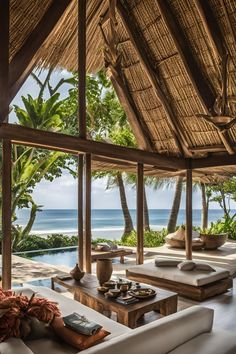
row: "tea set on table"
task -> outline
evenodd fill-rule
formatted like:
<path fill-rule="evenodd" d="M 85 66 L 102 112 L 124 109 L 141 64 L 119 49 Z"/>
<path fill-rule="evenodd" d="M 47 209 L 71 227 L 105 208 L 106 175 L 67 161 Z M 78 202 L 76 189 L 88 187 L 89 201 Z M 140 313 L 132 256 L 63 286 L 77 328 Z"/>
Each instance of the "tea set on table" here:
<path fill-rule="evenodd" d="M 149 298 L 156 295 L 156 293 L 153 289 L 149 288 L 142 288 L 142 286 L 137 282 L 133 283 L 133 282 L 126 279 L 119 278 L 117 281 L 113 280 L 110 280 L 106 282 L 101 286 L 97 287 L 98 292 L 102 293 L 108 299 L 115 299 L 121 296 L 123 300 L 127 300 L 133 298 L 140 299 Z"/>

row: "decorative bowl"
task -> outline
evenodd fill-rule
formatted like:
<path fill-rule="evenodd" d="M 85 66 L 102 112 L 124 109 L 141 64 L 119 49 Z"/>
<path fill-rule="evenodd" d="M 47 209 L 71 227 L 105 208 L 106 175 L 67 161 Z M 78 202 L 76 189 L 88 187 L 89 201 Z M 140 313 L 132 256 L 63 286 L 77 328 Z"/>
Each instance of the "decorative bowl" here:
<path fill-rule="evenodd" d="M 119 290 L 121 286 L 124 285 L 128 285 L 128 289 L 126 290 L 129 290 L 131 288 L 132 284 L 132 282 L 130 281 L 120 281 L 117 283 L 117 287 Z"/>
<path fill-rule="evenodd" d="M 154 297 L 156 295 L 156 291 L 150 288 L 142 288 L 140 289 L 135 289 L 130 291 L 130 294 L 134 297 L 138 299 L 145 299 Z"/>
<path fill-rule="evenodd" d="M 120 295 L 120 291 L 117 289 L 110 289 L 109 291 L 105 293 L 105 297 L 108 298 L 116 298 Z"/>
<path fill-rule="evenodd" d="M 115 289 L 116 285 L 116 282 L 112 280 L 110 280 L 106 282 L 102 285 L 110 289 Z"/>
<path fill-rule="evenodd" d="M 104 294 L 108 292 L 109 290 L 109 288 L 104 286 L 101 286 L 97 288 L 97 291 Z"/>

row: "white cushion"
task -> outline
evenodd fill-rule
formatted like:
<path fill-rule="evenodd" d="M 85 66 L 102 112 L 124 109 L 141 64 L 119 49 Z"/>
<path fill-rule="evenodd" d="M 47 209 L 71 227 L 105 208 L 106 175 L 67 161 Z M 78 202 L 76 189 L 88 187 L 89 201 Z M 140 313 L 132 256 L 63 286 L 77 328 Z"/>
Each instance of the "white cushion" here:
<path fill-rule="evenodd" d="M 10 338 L 5 341 L 1 343 L 0 344 L 0 354 L 33 354 L 33 353 L 24 343 L 21 339 L 15 338 Z"/>
<path fill-rule="evenodd" d="M 163 354 L 169 352 L 179 345 L 202 333 L 211 331 L 213 319 L 213 310 L 207 308 L 196 306 L 192 307 L 160 319 L 136 329 L 129 333 L 98 345 L 83 352 L 85 354 L 116 354 L 120 353 L 125 354 Z M 192 354 L 190 352 L 181 354 Z"/>
<path fill-rule="evenodd" d="M 175 267 L 181 262 L 181 260 L 165 259 L 160 258 L 156 258 L 155 261 L 155 266 L 158 267 L 166 267 L 170 266 Z"/>
<path fill-rule="evenodd" d="M 188 354 L 192 353 L 197 354 L 236 354 L 236 338 L 234 333 L 223 331 L 213 331 L 210 333 L 206 333 L 199 335 L 170 352 L 172 354 Z"/>
<path fill-rule="evenodd" d="M 151 263 L 139 265 L 129 268 L 129 272 L 142 275 L 166 279 L 185 284 L 196 286 L 200 286 L 214 282 L 218 280 L 223 279 L 229 277 L 229 271 L 225 269 L 218 267 L 214 267 L 215 271 L 211 272 L 207 272 L 198 270 L 194 270 L 190 272 L 186 271 L 181 271 L 176 267 L 155 267 L 155 265 Z"/>
<path fill-rule="evenodd" d="M 182 271 L 192 271 L 195 267 L 195 262 L 194 262 L 190 260 L 186 260 L 184 261 L 180 263 L 179 263 L 177 267 Z"/>
<path fill-rule="evenodd" d="M 200 262 L 196 262 L 195 265 L 195 269 L 198 270 L 209 271 L 207 272 L 212 271 L 214 272 L 215 270 L 215 268 L 211 267 L 209 264 Z"/>

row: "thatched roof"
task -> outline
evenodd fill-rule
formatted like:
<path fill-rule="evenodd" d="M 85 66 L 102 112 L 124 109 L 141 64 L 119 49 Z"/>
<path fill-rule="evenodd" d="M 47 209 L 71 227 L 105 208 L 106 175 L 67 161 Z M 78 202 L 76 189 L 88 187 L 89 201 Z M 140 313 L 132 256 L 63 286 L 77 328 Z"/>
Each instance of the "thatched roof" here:
<path fill-rule="evenodd" d="M 189 157 L 204 157 L 212 153 L 234 153 L 236 148 L 236 128 L 234 120 L 236 109 L 236 0 L 121 0 L 117 1 L 95 0 L 87 0 L 87 68 L 89 73 L 106 67 L 123 106 L 141 147 L 167 155 Z M 77 45 L 77 1 L 73 0 L 64 15 L 36 55 L 37 65 L 61 67 L 76 71 L 78 54 Z M 23 1 L 11 0 L 11 41 L 10 54 L 12 58 L 45 12 L 53 0 Z M 231 167 L 222 169 L 217 171 L 234 173 Z"/>

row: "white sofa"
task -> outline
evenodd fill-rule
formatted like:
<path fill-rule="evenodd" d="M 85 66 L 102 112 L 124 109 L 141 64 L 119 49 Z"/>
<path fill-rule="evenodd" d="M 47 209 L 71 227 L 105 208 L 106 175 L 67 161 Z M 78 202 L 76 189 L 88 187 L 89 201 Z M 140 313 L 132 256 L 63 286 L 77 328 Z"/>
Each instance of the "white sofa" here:
<path fill-rule="evenodd" d="M 39 287 L 35 287 L 32 289 L 24 289 L 25 294 L 30 295 L 33 290 L 46 297 L 59 303 L 63 316 L 75 311 L 101 324 L 107 330 L 112 333 L 101 343 L 82 352 L 85 354 L 162 354 L 168 353 L 175 354 L 236 354 L 236 338 L 234 334 L 227 332 L 212 330 L 213 318 L 213 309 L 195 306 L 155 321 L 141 327 L 132 330 L 75 301 L 67 298 L 47 288 Z M 78 351 L 71 347 L 49 339 L 43 339 L 31 341 L 23 343 L 21 340 L 12 338 L 0 344 L 0 354 L 74 354 Z"/>

